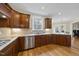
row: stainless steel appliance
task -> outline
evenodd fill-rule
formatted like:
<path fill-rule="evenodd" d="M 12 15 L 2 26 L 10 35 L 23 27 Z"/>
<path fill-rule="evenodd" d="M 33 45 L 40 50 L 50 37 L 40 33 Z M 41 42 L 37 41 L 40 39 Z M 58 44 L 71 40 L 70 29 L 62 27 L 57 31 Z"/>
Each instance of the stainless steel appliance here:
<path fill-rule="evenodd" d="M 25 37 L 25 49 L 28 49 L 36 47 L 35 46 L 35 40 L 33 36 L 29 36 Z"/>

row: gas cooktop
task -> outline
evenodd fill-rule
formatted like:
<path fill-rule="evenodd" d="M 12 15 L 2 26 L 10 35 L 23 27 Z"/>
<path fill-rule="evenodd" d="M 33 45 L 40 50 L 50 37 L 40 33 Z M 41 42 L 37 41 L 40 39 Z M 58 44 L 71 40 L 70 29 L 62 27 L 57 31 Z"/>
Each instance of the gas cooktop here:
<path fill-rule="evenodd" d="M 11 40 L 0 40 L 0 46 L 1 46 L 9 42 Z"/>

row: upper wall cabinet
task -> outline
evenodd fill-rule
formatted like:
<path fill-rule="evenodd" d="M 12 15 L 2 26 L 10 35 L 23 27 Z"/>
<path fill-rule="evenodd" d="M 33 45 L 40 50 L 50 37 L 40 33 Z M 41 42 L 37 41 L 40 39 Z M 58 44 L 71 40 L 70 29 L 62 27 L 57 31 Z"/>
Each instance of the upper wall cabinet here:
<path fill-rule="evenodd" d="M 6 4 L 0 3 L 0 12 L 6 15 L 6 16 L 11 17 L 11 13 L 12 15 L 11 10 Z"/>
<path fill-rule="evenodd" d="M 12 14 L 10 21 L 10 27 L 13 28 L 19 28 L 20 22 L 19 24 L 20 20 L 19 22 L 20 18 L 20 14 L 12 10 L 11 12 Z"/>
<path fill-rule="evenodd" d="M 10 20 L 12 15 L 11 10 L 8 6 L 7 8 L 7 5 L 0 3 L 0 27 L 10 27 L 9 20 Z"/>
<path fill-rule="evenodd" d="M 52 27 L 52 18 L 45 18 L 45 29 L 51 29 Z"/>
<path fill-rule="evenodd" d="M 29 28 L 30 15 L 19 13 L 15 11 L 12 11 L 12 17 L 11 18 L 13 19 L 10 20 L 10 24 L 12 28 Z"/>
<path fill-rule="evenodd" d="M 25 28 L 29 29 L 29 28 L 30 24 L 29 26 L 30 22 L 30 15 L 24 14 L 20 14 L 20 28 Z"/>
<path fill-rule="evenodd" d="M 0 13 L 0 27 L 9 27 L 9 18 L 5 15 L 2 13 Z"/>
<path fill-rule="evenodd" d="M 20 13 L 12 9 L 8 4 L 0 3 L 0 11 L 1 17 L 5 15 L 6 16 L 5 20 L 4 18 L 0 18 L 0 27 L 5 27 L 18 28 L 29 28 L 30 15 L 26 14 Z"/>

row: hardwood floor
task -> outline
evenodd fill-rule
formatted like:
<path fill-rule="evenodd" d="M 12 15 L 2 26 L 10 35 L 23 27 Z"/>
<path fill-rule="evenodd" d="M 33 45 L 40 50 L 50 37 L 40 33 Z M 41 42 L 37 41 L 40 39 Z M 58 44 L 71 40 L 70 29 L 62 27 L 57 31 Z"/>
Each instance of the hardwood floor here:
<path fill-rule="evenodd" d="M 79 38 L 74 39 L 73 37 L 72 42 L 72 46 L 70 47 L 61 46 L 53 44 L 51 44 L 43 46 L 36 48 L 24 51 L 20 52 L 19 52 L 18 56 L 79 56 Z"/>

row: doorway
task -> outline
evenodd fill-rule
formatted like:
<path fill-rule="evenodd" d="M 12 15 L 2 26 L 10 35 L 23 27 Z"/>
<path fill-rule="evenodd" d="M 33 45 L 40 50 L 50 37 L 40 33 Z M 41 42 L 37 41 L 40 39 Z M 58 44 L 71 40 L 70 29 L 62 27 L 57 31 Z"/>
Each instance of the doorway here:
<path fill-rule="evenodd" d="M 72 23 L 72 37 L 77 38 L 79 38 L 79 22 L 76 22 Z"/>

